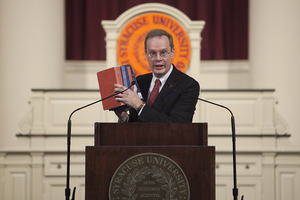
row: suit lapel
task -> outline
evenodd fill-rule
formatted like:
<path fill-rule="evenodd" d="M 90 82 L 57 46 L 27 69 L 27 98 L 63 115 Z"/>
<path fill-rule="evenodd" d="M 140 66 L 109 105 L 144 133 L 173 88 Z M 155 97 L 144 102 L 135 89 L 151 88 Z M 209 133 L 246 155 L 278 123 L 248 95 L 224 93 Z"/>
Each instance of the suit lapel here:
<path fill-rule="evenodd" d="M 144 75 L 144 78 L 142 78 L 139 80 L 138 81 L 139 85 L 143 98 L 144 101 L 147 101 L 148 96 L 148 92 L 152 78 L 152 73 L 151 73 Z"/>

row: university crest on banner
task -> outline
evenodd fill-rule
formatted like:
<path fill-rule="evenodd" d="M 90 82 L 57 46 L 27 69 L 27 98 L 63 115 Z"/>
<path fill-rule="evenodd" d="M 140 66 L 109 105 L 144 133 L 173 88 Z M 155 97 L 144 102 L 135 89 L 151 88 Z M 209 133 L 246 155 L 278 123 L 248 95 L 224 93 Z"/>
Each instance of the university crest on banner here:
<path fill-rule="evenodd" d="M 131 20 L 125 25 L 120 34 L 117 43 L 117 58 L 119 65 L 124 65 L 128 64 L 132 66 L 133 70 L 136 75 L 139 75 L 151 72 L 151 70 L 147 62 L 145 53 L 144 48 L 144 40 L 147 33 L 152 29 L 163 29 L 172 35 L 174 41 L 175 55 L 173 59 L 173 63 L 180 71 L 185 72 L 189 64 L 191 56 L 191 46 L 189 36 L 185 30 L 178 21 L 168 15 L 154 12 L 149 13 L 141 14 Z"/>

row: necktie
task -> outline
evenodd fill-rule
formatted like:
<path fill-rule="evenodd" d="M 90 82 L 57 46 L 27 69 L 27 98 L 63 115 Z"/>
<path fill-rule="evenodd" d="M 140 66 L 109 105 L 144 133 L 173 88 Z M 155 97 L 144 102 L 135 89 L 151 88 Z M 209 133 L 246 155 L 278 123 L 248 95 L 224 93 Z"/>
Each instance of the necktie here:
<path fill-rule="evenodd" d="M 159 88 L 161 84 L 160 80 L 158 79 L 156 79 L 154 87 L 150 94 L 147 104 L 150 106 L 152 106 L 152 105 L 156 98 L 159 92 Z"/>

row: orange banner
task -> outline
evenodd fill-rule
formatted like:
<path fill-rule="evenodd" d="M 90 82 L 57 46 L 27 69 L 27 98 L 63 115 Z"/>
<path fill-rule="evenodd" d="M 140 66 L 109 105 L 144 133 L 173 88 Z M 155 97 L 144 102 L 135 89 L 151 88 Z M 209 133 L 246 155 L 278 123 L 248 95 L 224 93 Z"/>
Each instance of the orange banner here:
<path fill-rule="evenodd" d="M 173 18 L 167 15 L 160 13 L 147 13 L 138 16 L 131 20 L 123 29 L 120 34 L 119 38 L 117 42 L 117 58 L 119 65 L 124 65 L 128 64 L 132 66 L 135 75 L 139 75 L 151 72 L 151 70 L 146 59 L 144 48 L 144 40 L 147 33 L 152 29 L 163 29 L 172 35 L 174 43 L 175 55 L 173 59 L 173 63 L 180 71 L 185 72 L 189 64 L 191 53 L 191 47 L 189 38 L 186 32 L 182 26 Z"/>

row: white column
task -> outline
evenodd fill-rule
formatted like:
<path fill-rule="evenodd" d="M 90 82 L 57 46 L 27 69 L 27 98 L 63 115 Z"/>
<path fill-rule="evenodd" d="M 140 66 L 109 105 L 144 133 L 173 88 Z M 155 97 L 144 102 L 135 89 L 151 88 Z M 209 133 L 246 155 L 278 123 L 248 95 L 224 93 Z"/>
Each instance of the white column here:
<path fill-rule="evenodd" d="M 275 95 L 278 99 L 278 104 L 276 108 L 288 124 L 288 133 L 292 134 L 291 141 L 292 143 L 300 145 L 300 130 L 299 126 L 300 114 L 300 94 L 299 90 L 300 82 L 300 25 L 299 21 L 300 17 L 300 0 L 252 0 L 249 1 L 250 7 L 249 45 L 250 47 L 249 56 L 252 80 L 252 86 L 255 88 L 272 88 L 276 89 Z"/>
<path fill-rule="evenodd" d="M 11 146 L 16 140 L 15 134 L 18 134 L 18 124 L 21 119 L 30 109 L 28 101 L 31 96 L 31 88 L 61 88 L 62 79 L 62 68 L 64 61 L 64 1 L 60 0 L 49 0 L 45 1 L 37 0 L 0 0 L 0 93 L 1 97 L 0 106 L 0 117 L 1 121 L 0 130 L 0 147 L 7 146 Z"/>
<path fill-rule="evenodd" d="M 31 191 L 32 195 L 31 199 L 34 200 L 39 200 L 43 199 L 43 184 L 41 184 L 43 181 L 43 166 L 44 154 L 42 153 L 31 153 L 31 159 L 32 157 L 31 163 L 32 167 L 31 170 L 32 180 L 32 184 Z"/>

